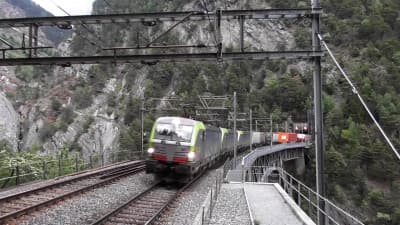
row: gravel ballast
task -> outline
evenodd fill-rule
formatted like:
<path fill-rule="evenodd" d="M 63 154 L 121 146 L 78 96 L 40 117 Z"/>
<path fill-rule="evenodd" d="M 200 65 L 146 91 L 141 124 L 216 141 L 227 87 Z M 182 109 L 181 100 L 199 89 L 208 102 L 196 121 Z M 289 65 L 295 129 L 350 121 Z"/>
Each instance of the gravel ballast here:
<path fill-rule="evenodd" d="M 243 184 L 223 184 L 220 191 L 217 201 L 212 213 L 212 217 L 209 224 L 212 225 L 227 225 L 225 224 L 234 225 L 250 225 L 251 221 L 244 192 L 243 188 Z"/>
<path fill-rule="evenodd" d="M 210 170 L 199 180 L 190 188 L 182 194 L 178 200 L 173 204 L 174 208 L 169 214 L 168 218 L 163 219 L 161 223 L 169 225 L 188 225 L 192 224 L 208 195 L 211 187 L 215 190 L 217 174 L 220 172 L 216 170 Z"/>
<path fill-rule="evenodd" d="M 33 225 L 46 224 L 57 225 L 55 224 L 64 225 L 91 224 L 132 197 L 150 187 L 155 182 L 153 176 L 144 173 L 140 173 L 135 175 L 122 179 L 104 187 L 99 188 L 76 197 L 74 197 L 63 202 L 59 205 L 48 209 L 44 212 L 42 212 L 36 217 L 23 223 L 26 225 Z"/>

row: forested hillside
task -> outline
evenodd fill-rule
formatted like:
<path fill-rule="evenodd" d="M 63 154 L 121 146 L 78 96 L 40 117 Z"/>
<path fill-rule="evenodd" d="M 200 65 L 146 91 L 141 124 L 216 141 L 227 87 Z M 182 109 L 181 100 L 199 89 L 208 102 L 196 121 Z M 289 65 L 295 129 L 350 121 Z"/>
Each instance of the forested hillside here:
<path fill-rule="evenodd" d="M 329 184 L 329 194 L 339 201 L 345 202 L 349 195 L 354 205 L 362 210 L 364 215 L 372 215 L 369 224 L 400 224 L 400 164 L 371 121 L 367 114 L 342 78 L 337 77 L 332 82 L 327 84 L 326 93 L 339 101 L 333 101 L 329 103 L 330 97 L 324 100 L 333 106 L 325 109 L 326 142 L 326 158 L 328 169 L 327 179 Z M 339 58 L 341 63 L 349 73 L 380 123 L 391 138 L 397 148 L 400 147 L 400 24 L 400 2 L 395 0 L 371 1 L 338 1 L 322 1 L 327 15 L 323 22 L 323 28 L 324 34 Z"/>
<path fill-rule="evenodd" d="M 238 94 L 239 111 L 247 111 L 251 108 L 258 117 L 273 115 L 274 121 L 281 122 L 291 115 L 294 121 L 304 121 L 312 108 L 312 68 L 309 61 L 267 61 L 216 62 L 204 63 L 151 63 L 115 65 L 98 65 L 67 68 L 18 67 L 16 72 L 20 79 L 27 82 L 38 81 L 39 86 L 25 87 L 36 90 L 35 94 L 21 93 L 13 97 L 32 109 L 28 114 L 24 137 L 25 143 L 34 145 L 36 150 L 50 154 L 61 150 L 74 151 L 86 156 L 92 152 L 139 149 L 140 143 L 139 133 L 140 122 L 139 118 L 140 98 L 145 97 L 149 106 L 149 98 L 175 96 L 190 102 L 198 102 L 198 95 L 232 95 L 235 90 Z M 347 84 L 333 65 L 329 57 L 325 57 L 323 64 L 324 87 L 324 120 L 328 197 L 361 218 L 368 224 L 400 224 L 400 165 Z M 322 34 L 382 125 L 393 141 L 396 147 L 400 147 L 400 2 L 396 0 L 321 0 L 324 11 L 322 22 Z M 193 10 L 238 9 L 273 7 L 282 8 L 309 6 L 309 1 L 250 0 L 192 1 L 177 0 L 165 1 L 147 0 L 97 0 L 94 4 L 93 14 Z M 135 24 L 107 25 L 93 29 L 101 40 L 79 26 L 67 48 L 74 55 L 103 54 L 102 47 L 114 47 L 144 45 L 173 24 L 157 24 L 153 26 L 139 23 Z M 311 49 L 310 23 L 290 20 L 280 21 L 272 20 L 264 23 L 246 21 L 245 48 L 249 51 L 266 50 Z M 160 40 L 160 44 L 214 44 L 213 27 L 210 21 L 202 23 L 184 23 Z M 224 50 L 229 51 L 239 51 L 237 21 L 223 24 Z M 310 150 L 307 173 L 301 178 L 311 186 L 315 184 L 314 155 Z M 146 113 L 145 127 L 148 132 L 156 114 Z M 156 53 L 164 50 L 136 50 L 128 53 Z M 191 51 L 215 51 L 211 48 Z M 171 52 L 180 52 L 185 50 L 178 49 Z"/>
<path fill-rule="evenodd" d="M 342 203 L 352 205 L 348 208 L 358 209 L 367 220 L 367 224 L 400 224 L 400 164 L 368 116 L 344 79 L 337 72 L 333 72 L 331 66 L 326 66 L 324 72 L 327 82 L 324 87 L 325 94 L 324 103 L 327 171 L 328 192 L 329 196 Z M 325 15 L 322 21 L 322 29 L 323 35 L 339 59 L 341 64 L 350 75 L 376 117 L 390 137 L 396 147 L 400 148 L 400 18 L 400 2 L 395 0 L 357 0 L 353 1 L 341 0 L 322 0 Z M 277 7 L 294 7 L 297 3 L 282 2 L 270 3 Z M 326 64 L 332 64 L 331 60 L 325 59 Z"/>

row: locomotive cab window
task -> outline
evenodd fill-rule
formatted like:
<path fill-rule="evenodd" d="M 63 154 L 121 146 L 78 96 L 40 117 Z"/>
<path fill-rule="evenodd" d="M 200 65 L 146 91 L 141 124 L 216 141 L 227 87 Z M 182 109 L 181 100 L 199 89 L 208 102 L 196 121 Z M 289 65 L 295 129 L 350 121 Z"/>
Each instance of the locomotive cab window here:
<path fill-rule="evenodd" d="M 193 130 L 193 126 L 184 125 L 180 125 L 163 123 L 159 123 L 156 127 L 155 139 L 168 140 L 183 142 L 190 142 Z"/>

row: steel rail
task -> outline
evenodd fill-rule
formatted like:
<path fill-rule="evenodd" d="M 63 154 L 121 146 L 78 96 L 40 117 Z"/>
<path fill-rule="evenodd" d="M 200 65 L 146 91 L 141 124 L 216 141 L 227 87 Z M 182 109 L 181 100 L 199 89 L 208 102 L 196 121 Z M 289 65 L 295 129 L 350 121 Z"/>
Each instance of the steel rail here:
<path fill-rule="evenodd" d="M 97 225 L 106 224 L 107 221 L 112 217 L 117 215 L 125 209 L 134 203 L 142 197 L 154 190 L 162 183 L 161 182 L 154 183 L 151 187 L 140 193 L 136 195 L 118 207 L 99 219 L 90 225 Z M 176 200 L 179 195 L 192 185 L 201 177 L 204 175 L 205 171 L 204 171 L 194 178 L 188 183 L 181 188 L 174 194 L 169 199 L 149 220 L 143 225 L 149 225 L 153 223 L 161 216 L 164 211 L 172 202 Z"/>
<path fill-rule="evenodd" d="M 185 186 L 178 190 L 178 191 L 175 195 L 171 197 L 167 203 L 153 216 L 149 221 L 145 223 L 145 225 L 149 225 L 154 223 L 162 214 L 167 208 L 167 207 L 175 201 L 179 196 L 181 194 L 190 187 L 197 181 L 205 174 L 207 170 L 203 170 L 199 175 L 194 178 L 188 183 Z"/>
<path fill-rule="evenodd" d="M 136 195 L 120 206 L 107 214 L 98 220 L 91 224 L 94 225 L 99 225 L 105 223 L 108 219 L 117 214 L 132 203 L 139 199 L 141 197 L 145 195 L 151 191 L 158 186 L 161 182 L 154 183 L 151 187 L 140 193 Z"/>
<path fill-rule="evenodd" d="M 18 217 L 40 209 L 44 207 L 55 203 L 66 198 L 68 198 L 88 191 L 99 187 L 104 186 L 114 181 L 122 178 L 142 171 L 145 169 L 145 165 L 141 165 L 139 164 L 134 170 L 130 170 L 124 173 L 121 173 L 108 179 L 102 180 L 93 184 L 61 195 L 56 197 L 22 209 L 0 216 L 0 224 L 18 218 Z M 21 197 L 23 193 L 20 194 L 8 197 L 3 199 L 9 199 L 5 202 L 7 202 L 11 199 L 17 198 Z M 41 188 L 42 191 L 49 188 L 44 188 L 46 189 Z M 54 185 L 49 185 L 52 186 Z"/>
<path fill-rule="evenodd" d="M 44 190 L 53 188 L 64 185 L 69 183 L 76 182 L 80 180 L 86 179 L 90 177 L 108 173 L 109 171 L 113 171 L 117 169 L 125 168 L 136 165 L 144 165 L 144 161 L 138 161 L 138 162 L 131 164 L 121 166 L 116 168 L 112 168 L 108 170 L 106 170 L 98 171 L 78 176 L 71 179 L 59 181 L 49 185 L 44 186 L 21 192 L 11 195 L 0 198 L 0 203 L 3 202 L 7 202 L 12 200 L 16 198 L 19 198 L 26 195 L 34 194 L 35 192 L 39 192 Z"/>
<path fill-rule="evenodd" d="M 30 25 L 43 26 L 48 26 L 69 27 L 73 25 L 100 24 L 121 23 L 146 22 L 150 22 L 154 25 L 158 22 L 177 21 L 181 20 L 190 14 L 187 20 L 192 21 L 201 21 L 208 20 L 208 17 L 213 17 L 217 14 L 213 12 L 208 13 L 203 11 L 185 11 L 183 12 L 165 12 L 143 13 L 114 14 L 100 15 L 61 16 L 57 17 L 41 17 L 19 18 L 0 19 L 0 28 L 19 27 L 29 27 Z M 304 17 L 309 18 L 313 15 L 322 13 L 322 8 L 305 8 L 303 9 L 268 9 L 246 10 L 222 10 L 222 15 L 221 19 L 226 20 L 242 18 L 247 19 L 269 19 L 292 18 L 300 18 Z"/>

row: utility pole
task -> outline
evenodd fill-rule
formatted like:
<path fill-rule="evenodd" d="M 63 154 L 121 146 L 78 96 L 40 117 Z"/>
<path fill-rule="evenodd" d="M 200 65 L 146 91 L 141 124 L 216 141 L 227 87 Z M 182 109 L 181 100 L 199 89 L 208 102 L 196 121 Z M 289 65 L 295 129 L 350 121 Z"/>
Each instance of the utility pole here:
<path fill-rule="evenodd" d="M 245 18 L 242 14 L 240 17 L 239 15 L 240 31 L 240 46 L 241 52 L 244 52 L 244 24 Z"/>
<path fill-rule="evenodd" d="M 233 121 L 234 119 L 234 168 L 236 168 L 237 152 L 237 126 L 236 128 L 237 122 L 237 99 L 236 92 L 234 92 L 233 100 L 234 116 Z"/>
<path fill-rule="evenodd" d="M 144 96 L 142 96 L 141 101 L 140 115 L 141 123 L 141 156 L 143 159 L 144 155 L 144 109 L 145 111 L 144 107 L 144 103 L 145 101 Z"/>
<path fill-rule="evenodd" d="M 272 118 L 272 114 L 270 114 L 270 145 L 272 150 L 273 140 L 273 125 Z"/>
<path fill-rule="evenodd" d="M 314 90 L 314 112 L 315 140 L 316 162 L 316 179 L 317 193 L 325 198 L 324 166 L 324 157 L 323 134 L 323 122 L 322 99 L 322 89 L 321 66 L 321 56 L 315 56 L 314 59 L 313 84 Z M 321 51 L 321 44 L 318 36 L 320 32 L 320 16 L 318 13 L 312 15 L 312 39 L 313 51 Z M 318 225 L 325 225 L 325 216 L 323 212 L 319 211 L 318 216 Z M 313 10 L 320 7 L 320 0 L 312 0 L 312 8 Z M 320 209 L 325 210 L 325 201 L 319 198 L 318 204 Z"/>
<path fill-rule="evenodd" d="M 253 139 L 252 124 L 252 109 L 250 109 L 250 116 L 249 114 L 250 118 L 250 153 L 252 150 L 252 143 Z"/>
<path fill-rule="evenodd" d="M 258 131 L 258 120 L 255 120 L 255 124 L 256 126 L 255 130 Z"/>

